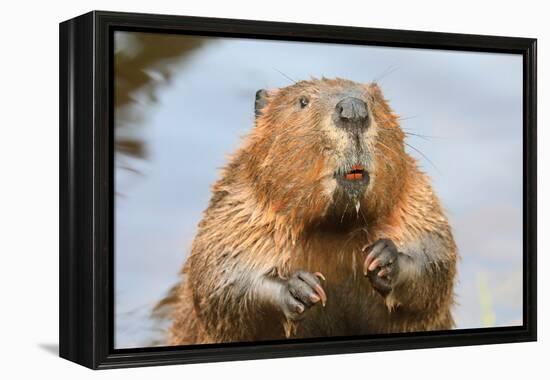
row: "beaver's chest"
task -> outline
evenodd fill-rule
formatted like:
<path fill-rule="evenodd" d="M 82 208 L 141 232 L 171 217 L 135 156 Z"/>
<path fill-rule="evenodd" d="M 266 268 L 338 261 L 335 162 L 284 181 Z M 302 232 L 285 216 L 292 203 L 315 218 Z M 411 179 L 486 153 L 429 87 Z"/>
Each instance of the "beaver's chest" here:
<path fill-rule="evenodd" d="M 372 318 L 389 318 L 383 299 L 371 286 L 369 281 L 363 274 L 363 264 L 366 255 L 361 249 L 369 243 L 366 235 L 346 236 L 347 239 L 328 233 L 310 240 L 295 252 L 290 262 L 290 271 L 301 270 L 312 272 L 321 272 L 327 280 L 323 282 L 323 287 L 327 295 L 327 302 L 325 307 L 318 305 L 307 311 L 309 315 L 300 323 L 298 335 L 311 336 L 324 336 L 364 334 L 373 332 Z"/>

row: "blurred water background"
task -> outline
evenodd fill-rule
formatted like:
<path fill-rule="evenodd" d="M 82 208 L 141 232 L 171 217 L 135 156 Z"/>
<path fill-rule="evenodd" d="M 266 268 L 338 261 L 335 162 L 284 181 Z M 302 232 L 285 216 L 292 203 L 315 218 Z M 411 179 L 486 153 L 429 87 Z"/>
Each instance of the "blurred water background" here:
<path fill-rule="evenodd" d="M 178 280 L 178 273 L 188 253 L 197 225 L 210 197 L 209 190 L 226 158 L 239 144 L 240 139 L 253 125 L 254 94 L 258 89 L 288 86 L 291 81 L 316 77 L 341 77 L 364 83 L 377 79 L 395 111 L 403 117 L 402 126 L 408 132 L 430 137 L 410 136 L 407 142 L 418 150 L 407 148 L 430 176 L 448 214 L 461 255 L 456 291 L 458 303 L 453 311 L 459 328 L 521 325 L 522 319 L 522 57 L 517 55 L 236 39 L 205 38 L 176 35 L 115 32 L 115 144 L 116 148 L 115 255 L 115 347 L 124 348 L 164 344 L 164 326 L 150 316 L 152 308 Z"/>

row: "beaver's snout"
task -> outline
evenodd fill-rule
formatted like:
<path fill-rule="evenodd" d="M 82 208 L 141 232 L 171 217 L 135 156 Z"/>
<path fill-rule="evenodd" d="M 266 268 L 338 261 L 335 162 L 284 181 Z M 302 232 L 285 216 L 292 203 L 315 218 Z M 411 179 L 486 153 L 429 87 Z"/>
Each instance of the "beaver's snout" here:
<path fill-rule="evenodd" d="M 367 130 L 370 124 L 369 112 L 367 103 L 358 97 L 350 96 L 346 96 L 338 101 L 335 106 L 332 117 L 333 126 L 337 129 L 343 130 L 348 139 L 345 150 L 341 151 L 339 167 L 336 171 L 335 176 L 337 182 L 347 195 L 353 199 L 358 199 L 364 192 L 370 181 L 370 177 L 367 170 L 369 158 L 368 150 L 365 144 L 366 137 L 364 132 Z M 340 133 L 339 137 L 344 137 Z"/>
<path fill-rule="evenodd" d="M 346 97 L 338 102 L 335 107 L 335 121 L 337 126 L 345 128 L 360 129 L 365 129 L 368 125 L 368 111 L 367 104 L 361 99 L 354 97 Z"/>

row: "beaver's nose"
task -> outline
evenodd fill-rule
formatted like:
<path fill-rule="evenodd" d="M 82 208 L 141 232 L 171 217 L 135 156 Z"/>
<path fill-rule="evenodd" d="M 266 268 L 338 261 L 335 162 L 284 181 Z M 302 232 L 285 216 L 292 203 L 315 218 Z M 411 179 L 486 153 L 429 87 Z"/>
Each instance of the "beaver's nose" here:
<path fill-rule="evenodd" d="M 353 97 L 347 97 L 338 102 L 336 106 L 336 111 L 340 119 L 345 122 L 360 122 L 366 120 L 368 116 L 368 112 L 367 105 L 363 100 Z"/>

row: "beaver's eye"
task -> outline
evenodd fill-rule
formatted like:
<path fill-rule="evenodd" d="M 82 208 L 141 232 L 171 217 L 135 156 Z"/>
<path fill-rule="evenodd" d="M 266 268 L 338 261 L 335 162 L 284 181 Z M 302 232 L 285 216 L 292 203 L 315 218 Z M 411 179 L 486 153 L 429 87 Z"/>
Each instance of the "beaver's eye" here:
<path fill-rule="evenodd" d="M 305 108 L 309 103 L 309 99 L 307 97 L 303 96 L 301 98 L 300 96 L 299 103 L 301 108 Z"/>

